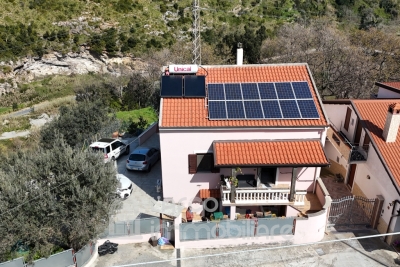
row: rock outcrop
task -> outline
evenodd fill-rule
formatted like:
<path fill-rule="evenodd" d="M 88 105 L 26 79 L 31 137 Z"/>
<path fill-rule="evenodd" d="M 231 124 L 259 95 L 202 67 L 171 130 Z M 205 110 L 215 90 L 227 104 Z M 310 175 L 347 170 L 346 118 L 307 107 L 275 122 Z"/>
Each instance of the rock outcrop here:
<path fill-rule="evenodd" d="M 104 54 L 99 58 L 92 55 L 86 47 L 82 46 L 79 53 L 71 52 L 64 54 L 56 52 L 44 55 L 42 58 L 26 57 L 15 62 L 11 61 L 7 62 L 0 62 L 0 70 L 5 68 L 12 71 L 4 72 L 0 72 L 0 95 L 6 92 L 14 90 L 17 86 L 17 83 L 26 83 L 38 78 L 50 75 L 55 75 L 59 74 L 64 75 L 79 74 L 83 74 L 91 72 L 98 73 L 109 73 L 117 76 L 134 71 L 143 72 L 147 65 L 140 59 L 127 56 L 108 57 Z"/>

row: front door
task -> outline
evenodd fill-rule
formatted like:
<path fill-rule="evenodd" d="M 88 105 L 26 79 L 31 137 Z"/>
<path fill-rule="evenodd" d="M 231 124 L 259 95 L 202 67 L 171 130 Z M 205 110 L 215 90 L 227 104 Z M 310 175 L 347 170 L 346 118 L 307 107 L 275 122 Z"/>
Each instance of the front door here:
<path fill-rule="evenodd" d="M 354 178 L 356 170 L 357 165 L 355 164 L 351 164 L 350 167 L 350 171 L 348 181 L 348 183 L 347 183 L 350 187 L 351 189 L 353 186 Z"/>
<path fill-rule="evenodd" d="M 267 186 L 274 185 L 276 182 L 276 174 L 277 168 L 270 168 L 266 167 L 261 169 L 261 183 L 265 184 Z"/>

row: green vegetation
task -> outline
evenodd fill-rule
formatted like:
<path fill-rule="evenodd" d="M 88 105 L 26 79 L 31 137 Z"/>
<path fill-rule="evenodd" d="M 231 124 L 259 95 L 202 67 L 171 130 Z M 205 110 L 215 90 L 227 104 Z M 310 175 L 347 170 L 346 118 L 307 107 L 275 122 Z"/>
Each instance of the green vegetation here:
<path fill-rule="evenodd" d="M 105 51 L 110 55 L 121 53 L 139 56 L 154 49 L 159 50 L 171 46 L 182 38 L 191 38 L 193 0 L 155 0 L 151 1 L 139 0 L 95 0 L 91 1 L 69 0 L 8 0 L 0 2 L 0 60 L 11 59 L 27 55 L 40 57 L 43 53 L 55 50 L 61 52 L 78 51 L 79 45 L 89 44 L 93 53 L 100 54 Z M 399 8 L 398 1 L 392 0 L 264 0 L 203 0 L 201 6 L 209 9 L 201 11 L 201 26 L 220 39 L 236 32 L 244 38 L 245 25 L 254 32 L 262 26 L 272 35 L 282 25 L 287 22 L 309 21 L 310 19 L 328 16 L 347 26 L 364 29 L 390 23 L 398 18 Z M 223 42 L 231 48 L 236 44 Z M 212 45 L 218 45 L 217 41 Z"/>
<path fill-rule="evenodd" d="M 136 110 L 126 111 L 122 111 L 116 112 L 116 118 L 127 123 L 132 117 L 133 121 L 138 121 L 140 116 L 141 117 L 142 117 L 150 124 L 156 121 L 158 121 L 158 117 L 155 111 L 150 107 L 146 107 L 148 108 L 144 108 Z"/>
<path fill-rule="evenodd" d="M 13 109 L 9 107 L 0 107 L 0 114 L 7 113 L 11 111 Z"/>

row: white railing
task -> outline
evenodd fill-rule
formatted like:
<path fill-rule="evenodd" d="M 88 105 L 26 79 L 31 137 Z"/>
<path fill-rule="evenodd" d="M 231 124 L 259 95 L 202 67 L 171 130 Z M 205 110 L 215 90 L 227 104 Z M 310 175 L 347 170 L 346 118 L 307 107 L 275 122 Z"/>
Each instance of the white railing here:
<path fill-rule="evenodd" d="M 289 199 L 290 193 L 290 189 L 236 189 L 235 204 L 279 204 L 290 203 Z M 222 204 L 226 205 L 231 203 L 231 190 L 221 187 L 221 194 Z M 304 205 L 304 203 L 306 192 L 296 192 L 294 205 Z"/>
<path fill-rule="evenodd" d="M 307 192 L 305 191 L 296 191 L 294 205 L 304 205 L 305 203 L 305 199 Z"/>

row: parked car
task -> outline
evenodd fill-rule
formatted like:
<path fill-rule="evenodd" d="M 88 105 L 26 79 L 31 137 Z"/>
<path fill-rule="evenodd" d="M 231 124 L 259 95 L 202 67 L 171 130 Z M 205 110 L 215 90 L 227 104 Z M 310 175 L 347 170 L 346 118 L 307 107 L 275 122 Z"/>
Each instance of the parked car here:
<path fill-rule="evenodd" d="M 130 146 L 117 139 L 107 138 L 103 138 L 91 144 L 90 147 L 92 151 L 105 153 L 104 154 L 104 161 L 107 162 L 111 160 L 113 161 L 117 159 L 120 155 L 125 154 L 129 154 L 130 150 Z"/>
<path fill-rule="evenodd" d="M 126 168 L 129 170 L 150 171 L 152 166 L 154 166 L 156 163 L 160 158 L 160 152 L 159 150 L 155 148 L 150 148 L 143 147 L 139 148 L 136 148 L 130 155 L 128 159 L 126 164 Z"/>
<path fill-rule="evenodd" d="M 129 178 L 122 174 L 117 174 L 117 179 L 119 182 L 119 184 L 117 190 L 117 195 L 120 197 L 125 199 L 131 195 L 133 188 L 133 184 L 131 180 Z"/>

